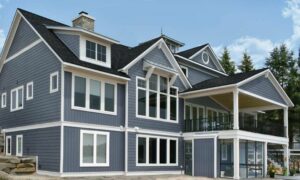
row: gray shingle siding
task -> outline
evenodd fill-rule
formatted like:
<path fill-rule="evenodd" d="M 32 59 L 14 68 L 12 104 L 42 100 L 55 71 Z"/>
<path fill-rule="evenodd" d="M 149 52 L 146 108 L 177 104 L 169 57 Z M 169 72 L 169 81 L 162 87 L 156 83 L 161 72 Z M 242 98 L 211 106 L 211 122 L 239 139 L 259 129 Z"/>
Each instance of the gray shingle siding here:
<path fill-rule="evenodd" d="M 155 48 L 144 57 L 145 60 L 150 61 L 156 64 L 158 64 L 163 67 L 166 67 L 170 69 L 174 69 L 173 67 L 162 50 L 157 47 Z"/>
<path fill-rule="evenodd" d="M 193 61 L 194 59 L 194 61 L 209 67 L 214 69 L 217 70 L 218 70 L 218 69 L 214 63 L 215 62 L 212 62 L 216 60 L 212 58 L 214 58 L 211 52 L 207 51 L 203 51 L 209 54 L 210 60 L 208 64 L 205 64 L 202 59 L 202 56 L 203 52 L 202 52 L 192 59 Z"/>
<path fill-rule="evenodd" d="M 195 139 L 194 142 L 194 176 L 200 176 L 213 177 L 214 175 L 214 139 Z"/>
<path fill-rule="evenodd" d="M 183 170 L 184 160 L 184 152 L 183 139 L 179 137 L 178 140 L 178 166 L 143 166 L 136 166 L 136 137 L 137 133 L 128 133 L 128 171 L 152 171 L 174 171 Z M 152 136 L 156 136 L 158 135 L 154 135 Z M 168 137 L 170 136 L 165 136 Z M 182 170 L 181 168 L 182 165 Z"/>
<path fill-rule="evenodd" d="M 109 152 L 110 158 L 109 167 L 80 167 L 80 129 L 78 128 L 68 127 L 64 127 L 64 169 L 63 167 L 64 172 L 94 172 L 117 171 L 124 171 L 125 148 L 124 139 L 124 132 L 119 132 L 111 131 L 110 134 L 110 143 Z M 99 130 L 94 130 L 97 131 Z"/>
<path fill-rule="evenodd" d="M 79 52 L 80 46 L 79 48 L 80 44 L 80 39 L 79 35 L 64 34 L 60 33 L 56 33 L 57 37 L 62 41 L 63 41 L 64 44 L 78 57 L 79 57 L 79 54 L 80 50 Z"/>
<path fill-rule="evenodd" d="M 76 110 L 71 109 L 71 92 L 72 74 L 69 72 L 65 72 L 65 99 L 64 103 L 65 103 L 64 109 L 65 111 L 64 116 L 66 121 L 69 121 L 85 123 L 99 124 L 103 125 L 120 126 L 120 125 L 124 126 L 125 122 L 125 85 L 119 84 L 117 86 L 117 115 L 111 115 L 100 113 L 91 112 Z"/>
<path fill-rule="evenodd" d="M 170 131 L 177 132 L 181 131 L 181 124 L 182 120 L 180 115 L 179 122 L 180 123 L 161 122 L 163 121 L 150 120 L 146 118 L 137 118 L 136 115 L 136 76 L 143 77 L 145 77 L 147 71 L 143 71 L 143 60 L 140 60 L 140 61 L 130 68 L 128 73 L 131 78 L 131 79 L 128 83 L 129 90 L 128 101 L 128 116 L 129 121 L 128 123 L 129 127 L 133 127 L 137 126 L 141 128 L 150 129 L 152 129 L 164 131 Z M 180 79 L 178 78 L 173 85 L 179 87 L 179 91 L 182 91 L 184 88 L 184 86 Z M 183 109 L 183 101 L 180 101 L 179 106 L 179 110 Z M 159 60 L 156 58 L 151 60 L 155 62 Z"/>
<path fill-rule="evenodd" d="M 23 135 L 23 156 L 38 156 L 38 166 L 39 170 L 59 172 L 60 168 L 60 127 L 52 127 L 50 128 L 37 129 L 24 131 L 19 131 L 11 133 L 6 133 L 6 136 L 12 135 L 12 155 L 16 155 L 16 135 Z"/>
<path fill-rule="evenodd" d="M 61 98 L 60 93 L 60 76 L 61 64 L 59 61 L 43 42 L 41 42 L 35 46 L 4 65 L 0 77 L 0 93 L 7 92 L 7 108 L 0 108 L 0 116 L 1 114 L 0 123 L 2 128 L 6 128 L 36 124 L 60 120 L 60 102 Z M 11 90 L 22 85 L 24 86 L 24 109 L 13 112 L 10 112 L 10 96 Z M 59 91 L 54 93 L 50 94 L 50 74 L 57 71 L 59 72 Z M 26 83 L 33 81 L 33 89 L 34 99 L 27 101 L 26 98 Z"/>
<path fill-rule="evenodd" d="M 27 22 L 22 19 L 21 18 L 20 23 L 17 29 L 13 40 L 9 51 L 7 57 L 10 57 L 19 51 L 35 41 L 39 39 L 38 35 L 35 33 L 27 23 Z"/>
<path fill-rule="evenodd" d="M 270 80 L 264 76 L 262 76 L 258 78 L 251 81 L 250 82 L 243 85 L 239 88 L 248 91 L 255 94 L 272 100 L 283 104 L 287 104 L 278 92 Z"/>

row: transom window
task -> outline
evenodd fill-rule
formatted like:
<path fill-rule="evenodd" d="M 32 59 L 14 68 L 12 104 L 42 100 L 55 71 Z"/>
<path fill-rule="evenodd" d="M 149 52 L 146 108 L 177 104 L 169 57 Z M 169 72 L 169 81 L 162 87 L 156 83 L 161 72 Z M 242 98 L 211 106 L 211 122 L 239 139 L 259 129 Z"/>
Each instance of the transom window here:
<path fill-rule="evenodd" d="M 137 165 L 142 166 L 151 166 L 156 165 L 169 166 L 176 165 L 178 164 L 177 160 L 178 154 L 178 140 L 175 138 L 160 137 L 150 136 L 138 135 L 137 138 Z"/>
<path fill-rule="evenodd" d="M 138 77 L 137 80 L 137 116 L 142 117 L 146 117 L 152 119 L 164 120 L 168 120 L 172 122 L 177 122 L 178 96 L 178 90 L 176 87 L 172 87 L 168 88 L 169 84 L 168 78 L 154 74 L 147 80 L 143 78 Z"/>
<path fill-rule="evenodd" d="M 91 166 L 109 166 L 109 132 L 91 131 L 85 130 L 81 130 L 80 133 L 80 166 L 84 167 Z"/>
<path fill-rule="evenodd" d="M 86 57 L 91 59 L 103 62 L 106 62 L 106 46 L 104 46 L 100 44 L 99 44 L 86 40 Z"/>
<path fill-rule="evenodd" d="M 7 93 L 5 92 L 6 93 L 2 93 L 1 96 L 1 108 L 5 108 L 7 105 Z"/>
<path fill-rule="evenodd" d="M 24 87 L 22 86 L 20 86 L 16 88 L 11 90 L 11 101 L 10 105 L 11 104 L 10 108 L 11 112 L 14 111 L 20 110 L 23 109 L 24 101 L 24 91 L 23 93 Z"/>
<path fill-rule="evenodd" d="M 73 85 L 72 92 L 73 96 L 72 100 L 73 100 L 72 104 L 74 109 L 91 111 L 94 112 L 112 113 L 116 114 L 116 84 L 114 84 L 103 81 L 96 80 L 79 76 L 75 75 L 73 75 Z"/>

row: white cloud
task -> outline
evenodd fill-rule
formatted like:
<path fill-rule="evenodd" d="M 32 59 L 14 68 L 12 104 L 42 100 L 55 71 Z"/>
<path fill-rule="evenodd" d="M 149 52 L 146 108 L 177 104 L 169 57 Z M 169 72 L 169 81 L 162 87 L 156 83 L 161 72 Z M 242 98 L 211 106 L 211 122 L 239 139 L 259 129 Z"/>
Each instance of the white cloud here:
<path fill-rule="evenodd" d="M 282 42 L 274 42 L 269 39 L 262 39 L 248 36 L 244 36 L 235 40 L 229 44 L 225 45 L 228 49 L 231 55 L 231 58 L 237 63 L 235 64 L 240 64 L 243 52 L 246 51 L 250 54 L 253 60 L 254 64 L 256 68 L 260 68 L 264 66 L 265 59 L 269 54 L 269 53 L 274 47 L 279 45 Z M 284 42 L 290 49 L 295 50 L 299 49 L 300 39 L 300 0 L 287 0 L 287 6 L 283 9 L 282 13 L 283 17 L 287 18 L 291 18 L 293 23 L 293 32 L 290 37 L 287 38 Z M 224 45 L 220 45 L 214 48 L 218 55 L 221 55 L 222 51 L 223 51 Z"/>
<path fill-rule="evenodd" d="M 0 10 L 3 6 L 0 2 Z"/>

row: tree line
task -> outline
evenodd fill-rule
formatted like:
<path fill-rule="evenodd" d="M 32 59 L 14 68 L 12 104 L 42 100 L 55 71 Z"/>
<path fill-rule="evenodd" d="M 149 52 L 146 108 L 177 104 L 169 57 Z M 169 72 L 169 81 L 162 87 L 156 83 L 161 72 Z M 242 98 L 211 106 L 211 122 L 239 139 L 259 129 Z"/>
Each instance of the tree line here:
<path fill-rule="evenodd" d="M 281 44 L 273 49 L 265 59 L 264 67 L 269 68 L 278 81 L 292 101 L 296 105 L 292 108 L 289 108 L 289 134 L 290 142 L 292 142 L 296 139 L 300 143 L 300 48 L 299 48 L 297 57 L 294 56 L 294 52 L 288 48 L 285 44 Z M 240 65 L 236 66 L 234 62 L 231 59 L 229 50 L 225 47 L 221 56 L 220 62 L 228 75 L 232 75 L 236 73 L 237 69 L 242 72 L 247 72 L 255 70 L 251 56 L 245 51 L 242 58 Z M 275 112 L 267 114 L 270 116 L 282 116 L 282 112 L 280 111 Z M 294 143 L 290 143 L 291 149 Z"/>

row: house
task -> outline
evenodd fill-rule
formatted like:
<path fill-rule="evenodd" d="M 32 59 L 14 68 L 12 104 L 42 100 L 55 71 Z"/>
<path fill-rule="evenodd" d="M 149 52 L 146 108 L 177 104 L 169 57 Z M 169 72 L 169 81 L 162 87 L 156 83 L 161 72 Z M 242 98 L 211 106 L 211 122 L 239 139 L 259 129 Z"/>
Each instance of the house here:
<path fill-rule="evenodd" d="M 1 97 L 0 122 L 5 138 L 5 154 L 15 156 L 36 156 L 38 160 L 38 173 L 57 176 L 143 175 L 152 174 L 185 174 L 194 176 L 246 178 L 266 176 L 268 161 L 276 161 L 268 154 L 270 148 L 279 146 L 284 149 L 284 167 L 289 164 L 288 139 L 288 110 L 293 104 L 268 68 L 227 76 L 219 62 L 218 58 L 208 43 L 185 51 L 179 51 L 183 43 L 165 35 L 150 40 L 133 47 L 123 45 L 118 41 L 94 31 L 95 18 L 82 11 L 73 21 L 73 25 L 69 26 L 21 9 L 17 9 L 5 43 L 0 61 L 0 91 Z M 264 116 L 265 110 L 282 110 L 282 117 L 272 122 Z"/>

